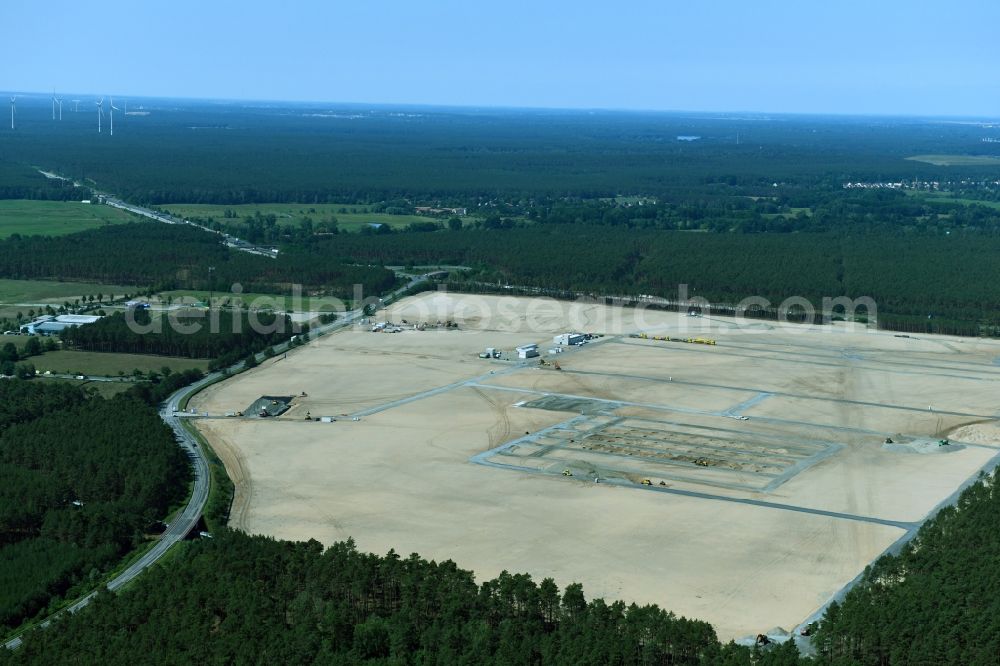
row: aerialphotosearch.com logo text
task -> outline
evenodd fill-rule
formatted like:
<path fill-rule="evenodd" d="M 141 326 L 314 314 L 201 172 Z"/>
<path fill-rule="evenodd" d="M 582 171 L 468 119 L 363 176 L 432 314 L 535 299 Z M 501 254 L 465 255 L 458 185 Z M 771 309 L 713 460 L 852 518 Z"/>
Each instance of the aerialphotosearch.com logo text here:
<path fill-rule="evenodd" d="M 302 333 L 310 321 L 312 328 L 337 321 L 372 324 L 381 323 L 404 327 L 431 327 L 456 325 L 483 332 L 549 333 L 555 330 L 625 334 L 649 329 L 669 330 L 679 333 L 700 331 L 717 324 L 733 332 L 754 333 L 769 329 L 761 324 L 784 325 L 789 332 L 833 330 L 829 323 L 838 322 L 838 330 L 864 331 L 877 320 L 877 305 L 871 297 L 823 297 L 817 307 L 813 300 L 800 296 L 789 296 L 776 305 L 763 296 L 750 296 L 735 303 L 714 303 L 702 297 L 689 297 L 687 284 L 679 284 L 676 297 L 649 295 L 599 296 L 579 293 L 573 301 L 542 296 L 491 295 L 448 291 L 442 286 L 409 301 L 397 312 L 383 310 L 392 297 L 365 296 L 362 285 L 355 285 L 350 300 L 329 296 L 307 296 L 302 285 L 293 285 L 288 296 L 257 295 L 248 299 L 239 283 L 203 302 L 188 296 L 126 310 L 125 319 L 130 330 L 138 334 L 160 334 L 168 327 L 177 334 L 192 335 L 203 332 L 240 334 L 250 332 L 262 335 Z M 674 317 L 664 318 L 664 312 L 676 313 Z"/>

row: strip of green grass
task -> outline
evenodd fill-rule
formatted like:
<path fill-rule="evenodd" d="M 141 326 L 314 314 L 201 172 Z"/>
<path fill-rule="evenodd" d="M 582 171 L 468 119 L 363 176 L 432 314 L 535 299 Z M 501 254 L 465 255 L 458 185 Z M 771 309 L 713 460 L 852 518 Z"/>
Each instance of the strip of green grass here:
<path fill-rule="evenodd" d="M 242 302 L 248 306 L 258 309 L 270 309 L 277 312 L 332 311 L 334 301 L 318 297 L 303 296 L 297 299 L 290 296 L 258 293 L 245 293 L 235 294 L 230 291 L 217 291 L 213 292 L 188 290 L 173 290 L 160 293 L 161 302 L 165 304 L 168 297 L 172 299 L 172 304 L 185 303 L 192 304 L 196 303 L 205 304 L 211 295 L 215 306 L 225 306 L 232 305 Z M 343 304 L 347 307 L 351 304 Z"/>
<path fill-rule="evenodd" d="M 974 205 L 979 205 L 1000 210 L 1000 202 L 994 201 L 981 200 L 970 198 L 952 197 L 949 193 L 943 192 L 934 192 L 932 193 L 914 193 L 914 196 L 918 196 L 931 203 L 955 203 L 967 206 Z"/>
<path fill-rule="evenodd" d="M 926 154 L 922 155 L 917 155 L 905 158 L 907 160 L 922 162 L 938 166 L 979 166 L 1000 165 L 1000 158 L 992 156 L 978 155 L 942 154 Z"/>
<path fill-rule="evenodd" d="M 69 350 L 59 350 L 32 357 L 31 361 L 37 370 L 61 374 L 76 374 L 102 376 L 118 376 L 120 372 L 127 375 L 138 369 L 145 373 L 151 371 L 160 372 L 163 367 L 169 367 L 173 373 L 195 368 L 205 371 L 208 365 L 208 360 L 146 355 L 79 351 Z"/>
<path fill-rule="evenodd" d="M 170 204 L 163 208 L 176 216 L 187 218 L 196 217 L 215 220 L 223 224 L 239 224 L 245 216 L 253 216 L 258 212 L 262 215 L 276 215 L 278 225 L 298 225 L 300 220 L 307 217 L 313 221 L 314 225 L 330 217 L 336 218 L 339 228 L 348 231 L 356 231 L 371 223 L 383 224 L 393 227 L 402 227 L 414 222 L 427 222 L 446 223 L 447 217 L 442 218 L 417 215 L 397 215 L 367 212 L 367 207 L 353 204 L 254 204 L 234 205 L 192 204 Z M 226 209 L 234 212 L 237 218 L 225 218 Z M 465 221 L 472 220 L 466 216 Z"/>
<path fill-rule="evenodd" d="M 0 238 L 5 238 L 16 233 L 22 235 L 63 235 L 100 227 L 106 225 L 134 221 L 135 217 L 124 211 L 109 206 L 76 202 L 29 200 L 0 200 Z"/>
<path fill-rule="evenodd" d="M 36 304 L 40 303 L 60 305 L 65 301 L 72 302 L 86 296 L 102 294 L 106 301 L 111 294 L 120 297 L 126 293 L 133 293 L 140 290 L 135 286 L 112 285 L 88 282 L 0 279 L 0 304 Z M 23 308 L 27 312 L 28 306 Z"/>
<path fill-rule="evenodd" d="M 182 419 L 182 425 L 199 443 L 205 453 L 209 468 L 210 476 L 210 488 L 203 515 L 206 526 L 209 532 L 217 531 L 226 527 L 228 521 L 234 495 L 235 487 L 227 472 L 223 463 L 207 440 L 189 420 Z"/>
<path fill-rule="evenodd" d="M 45 338 L 41 336 L 19 335 L 6 335 L 4 336 L 0 336 L 0 346 L 10 343 L 14 344 L 18 351 L 22 350 L 32 338 L 37 337 L 44 344 Z"/>

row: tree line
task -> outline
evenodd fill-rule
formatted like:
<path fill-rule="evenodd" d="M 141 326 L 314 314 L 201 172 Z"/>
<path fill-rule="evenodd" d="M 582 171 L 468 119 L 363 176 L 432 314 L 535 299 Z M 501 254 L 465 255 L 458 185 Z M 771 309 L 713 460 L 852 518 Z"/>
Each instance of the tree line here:
<path fill-rule="evenodd" d="M 21 378 L 26 378 L 34 375 L 34 366 L 29 363 L 17 363 L 39 355 L 45 352 L 57 350 L 57 346 L 54 340 L 47 338 L 44 342 L 35 336 L 31 336 L 20 351 L 14 343 L 9 342 L 0 347 L 0 375 L 8 377 L 17 376 Z"/>
<path fill-rule="evenodd" d="M 763 652 L 720 644 L 710 624 L 682 618 L 658 607 L 586 599 L 582 586 L 574 583 L 560 590 L 550 578 L 537 582 L 526 575 L 505 573 L 478 585 L 472 574 L 447 561 L 440 563 L 392 552 L 384 556 L 361 553 L 350 540 L 325 548 L 317 542 L 293 543 L 226 530 L 188 546 L 186 554 L 148 572 L 131 589 L 117 597 L 104 593 L 85 611 L 62 620 L 51 630 L 34 632 L 17 654 L 0 654 L 0 663 L 60 663 L 85 653 L 94 662 L 131 663 L 153 659 L 164 663 L 507 664 L 673 664 L 795 664 L 798 657 L 793 645 Z"/>
<path fill-rule="evenodd" d="M 803 296 L 819 309 L 823 298 L 871 296 L 888 324 L 898 318 L 929 322 L 932 331 L 969 334 L 996 331 L 1000 321 L 1000 284 L 993 278 L 1000 269 L 1000 237 L 957 232 L 941 237 L 882 231 L 847 231 L 806 234 L 713 234 L 575 225 L 540 225 L 503 231 L 470 231 L 459 233 L 399 233 L 382 236 L 343 234 L 313 241 L 307 251 L 343 260 L 390 265 L 458 265 L 470 267 L 470 272 L 454 271 L 449 279 L 612 295 L 651 295 L 677 298 L 679 285 L 686 284 L 688 295 L 730 305 L 750 296 L 762 296 L 776 305 L 790 296 Z"/>
<path fill-rule="evenodd" d="M 993 278 L 1000 267 L 1000 237 L 964 229 L 940 236 L 870 228 L 787 234 L 714 234 L 582 224 L 542 224 L 508 229 L 315 236 L 284 246 L 277 260 L 231 251 L 223 246 L 216 235 L 187 226 L 141 223 L 113 226 L 57 238 L 13 238 L 0 242 L 0 271 L 11 277 L 74 279 L 222 291 L 235 282 L 250 290 L 288 293 L 291 283 L 306 285 L 306 294 L 352 298 L 356 284 L 367 294 L 383 293 L 398 283 L 394 274 L 381 266 L 452 264 L 472 267 L 473 271 L 452 276 L 456 279 L 609 294 L 675 296 L 679 284 L 687 284 L 689 295 L 732 304 L 752 295 L 778 302 L 790 296 L 803 296 L 819 308 L 823 297 L 872 297 L 879 306 L 880 321 L 889 329 L 968 334 L 1000 332 L 1000 286 Z"/>
<path fill-rule="evenodd" d="M 1000 231 L 1000 210 L 980 204 L 970 204 L 948 199 L 911 196 L 900 190 L 846 190 L 840 186 L 786 187 L 779 188 L 769 197 L 750 197 L 722 191 L 710 193 L 700 191 L 676 192 L 670 199 L 624 204 L 611 200 L 540 200 L 523 212 L 527 219 L 538 224 L 595 225 L 642 229 L 691 230 L 721 233 L 774 233 L 850 231 L 908 232 L 914 234 L 940 235 L 953 230 L 974 230 L 994 234 Z M 485 227 L 502 228 L 502 216 L 500 225 L 486 217 Z"/>

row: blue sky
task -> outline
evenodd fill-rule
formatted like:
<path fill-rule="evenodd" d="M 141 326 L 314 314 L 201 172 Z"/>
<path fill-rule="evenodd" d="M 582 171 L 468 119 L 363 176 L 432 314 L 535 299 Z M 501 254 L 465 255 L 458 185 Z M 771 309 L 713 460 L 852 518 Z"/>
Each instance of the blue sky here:
<path fill-rule="evenodd" d="M 1000 4 L 992 0 L 952 0 L 948 2 L 880 0 L 605 1 L 565 0 L 521 2 L 355 0 L 263 2 L 220 0 L 154 2 L 1 0 L 0 5 L 0 89 L 121 95 L 494 106 L 732 111 L 1000 116 Z"/>

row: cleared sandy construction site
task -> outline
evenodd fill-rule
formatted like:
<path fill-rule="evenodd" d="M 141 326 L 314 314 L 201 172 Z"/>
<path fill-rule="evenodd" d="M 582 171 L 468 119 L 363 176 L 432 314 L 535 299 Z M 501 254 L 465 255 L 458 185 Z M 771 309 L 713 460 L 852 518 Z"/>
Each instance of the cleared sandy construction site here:
<path fill-rule="evenodd" d="M 431 293 L 402 301 L 376 317 L 404 328 L 399 333 L 371 333 L 370 323 L 335 333 L 206 390 L 192 404 L 210 415 L 197 423 L 222 456 L 238 486 L 231 524 L 249 532 L 329 543 L 353 537 L 361 549 L 451 559 L 485 579 L 507 569 L 567 583 L 580 581 L 589 596 L 657 604 L 679 614 L 711 621 L 723 639 L 800 625 L 884 551 L 904 538 L 1000 452 L 1000 430 L 996 426 L 1000 345 L 989 341 L 929 336 L 902 337 L 834 326 L 807 328 L 554 301 Z M 229 417 L 263 396 L 292 396 L 291 408 L 277 418 Z M 584 345 L 550 355 L 553 335 L 567 330 L 603 334 Z M 543 358 L 519 360 L 510 351 L 524 343 L 538 343 Z M 715 345 L 635 338 L 639 334 L 712 339 Z M 478 358 L 486 346 L 508 351 L 502 360 Z"/>

